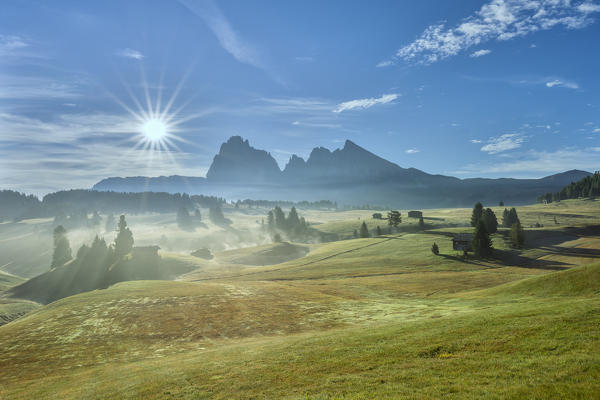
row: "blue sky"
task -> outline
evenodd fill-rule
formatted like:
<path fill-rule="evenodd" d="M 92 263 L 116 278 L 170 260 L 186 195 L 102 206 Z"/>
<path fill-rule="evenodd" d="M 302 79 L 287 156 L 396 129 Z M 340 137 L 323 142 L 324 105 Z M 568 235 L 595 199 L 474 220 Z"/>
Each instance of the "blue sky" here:
<path fill-rule="evenodd" d="M 596 0 L 532 0 L 384 2 L 332 1 L 104 1 L 100 2 L 3 0 L 0 4 L 0 187 L 40 194 L 59 189 L 89 187 L 106 176 L 204 175 L 221 143 L 234 134 L 248 138 L 253 146 L 270 151 L 282 168 L 293 152 L 306 158 L 314 146 L 338 148 L 348 139 L 401 166 L 461 177 L 540 177 L 574 168 L 592 170 L 600 169 L 600 23 L 600 2 Z M 166 122 L 168 136 L 158 143 L 143 136 L 145 122 L 153 118 Z"/>

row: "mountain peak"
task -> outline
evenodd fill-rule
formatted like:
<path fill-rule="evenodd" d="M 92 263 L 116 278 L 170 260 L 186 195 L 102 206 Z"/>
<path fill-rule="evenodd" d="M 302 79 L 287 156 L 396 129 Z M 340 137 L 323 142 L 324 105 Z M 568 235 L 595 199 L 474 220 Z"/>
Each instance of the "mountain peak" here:
<path fill-rule="evenodd" d="M 226 142 L 221 145 L 219 153 L 215 156 L 206 176 L 208 180 L 215 182 L 242 182 L 246 183 L 267 182 L 271 182 L 278 179 L 281 172 L 274 158 L 267 151 L 256 149 L 250 145 L 248 140 L 244 140 L 241 136 L 232 136 Z"/>

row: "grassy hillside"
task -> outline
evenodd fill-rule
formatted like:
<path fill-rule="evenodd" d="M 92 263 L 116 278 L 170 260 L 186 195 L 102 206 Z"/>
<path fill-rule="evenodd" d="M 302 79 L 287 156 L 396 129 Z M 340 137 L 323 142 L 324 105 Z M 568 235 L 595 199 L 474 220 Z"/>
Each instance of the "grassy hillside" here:
<path fill-rule="evenodd" d="M 377 237 L 316 244 L 271 244 L 214 252 L 214 259 L 205 260 L 187 255 L 162 253 L 162 262 L 177 271 L 191 271 L 174 281 L 131 281 L 61 299 L 0 327 L 0 398 L 190 398 L 286 398 L 290 399 L 451 398 L 594 398 L 600 391 L 600 239 L 596 223 L 600 202 L 564 202 L 562 219 L 576 223 L 554 224 L 555 207 L 533 206 L 518 212 L 523 221 L 551 220 L 554 225 L 527 229 L 527 246 L 519 251 L 509 247 L 503 230 L 493 236 L 495 256 L 486 260 L 464 257 L 450 248 L 453 233 L 471 229 L 465 226 L 470 210 L 431 210 L 431 221 L 448 221 L 423 232 L 401 232 Z M 324 224 L 353 225 L 363 211 L 319 214 Z M 429 249 L 434 241 L 440 246 L 440 256 L 433 255 Z M 268 265 L 281 255 L 285 262 Z"/>

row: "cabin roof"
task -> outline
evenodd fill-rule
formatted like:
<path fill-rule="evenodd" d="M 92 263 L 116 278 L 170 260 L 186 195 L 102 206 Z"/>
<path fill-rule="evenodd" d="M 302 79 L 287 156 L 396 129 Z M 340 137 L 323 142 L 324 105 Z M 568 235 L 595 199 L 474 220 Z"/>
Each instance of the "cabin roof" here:
<path fill-rule="evenodd" d="M 467 233 L 461 233 L 455 235 L 452 240 L 455 241 L 472 241 L 473 237 L 473 234 Z"/>

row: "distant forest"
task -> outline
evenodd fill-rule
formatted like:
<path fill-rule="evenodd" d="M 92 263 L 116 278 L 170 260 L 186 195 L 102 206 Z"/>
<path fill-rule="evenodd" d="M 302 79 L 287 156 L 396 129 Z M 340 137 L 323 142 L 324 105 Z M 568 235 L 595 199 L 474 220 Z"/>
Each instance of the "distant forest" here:
<path fill-rule="evenodd" d="M 568 199 L 574 199 L 584 197 L 590 198 L 600 196 L 600 172 L 596 171 L 593 175 L 584 178 L 576 182 L 574 182 L 564 187 L 558 192 L 553 193 L 549 192 L 542 195 L 537 198 L 538 203 L 550 203 Z"/>
<path fill-rule="evenodd" d="M 9 190 L 2 190 L 0 194 L 0 222 L 4 219 L 18 219 L 45 217 L 53 217 L 67 214 L 71 215 L 96 212 L 137 214 L 149 212 L 165 213 L 170 212 L 178 212 L 183 206 L 190 211 L 198 207 L 214 210 L 227 203 L 224 198 L 212 196 L 180 194 L 171 194 L 164 192 L 151 192 L 125 193 L 108 191 L 76 190 L 60 191 L 48 194 L 41 199 L 33 195 L 29 195 Z M 288 201 L 254 200 L 247 199 L 234 202 L 235 208 L 251 208 L 296 207 L 306 209 L 333 210 L 338 208 L 337 203 L 328 200 L 292 202 Z"/>
<path fill-rule="evenodd" d="M 182 206 L 192 209 L 196 206 L 210 208 L 225 203 L 225 199 L 212 196 L 161 193 L 153 192 L 131 193 L 108 192 L 87 190 L 74 190 L 54 192 L 44 196 L 42 200 L 35 196 L 3 189 L 0 193 L 0 218 L 9 218 L 18 219 L 42 217 L 51 217 L 61 214 L 71 214 L 83 211 L 90 212 L 95 211 L 105 213 L 121 213 L 136 214 L 148 212 L 175 212 Z"/>

